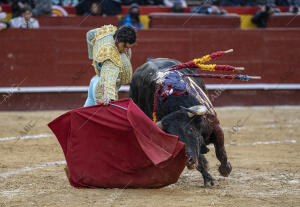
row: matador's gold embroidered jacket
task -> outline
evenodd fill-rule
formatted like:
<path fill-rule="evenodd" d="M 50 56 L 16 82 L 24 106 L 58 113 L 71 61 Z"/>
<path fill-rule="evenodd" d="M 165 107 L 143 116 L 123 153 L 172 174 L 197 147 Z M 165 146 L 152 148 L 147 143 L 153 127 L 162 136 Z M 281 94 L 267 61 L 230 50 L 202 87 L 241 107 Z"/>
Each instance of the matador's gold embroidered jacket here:
<path fill-rule="evenodd" d="M 96 97 L 97 101 L 107 97 L 114 100 L 118 99 L 118 90 L 122 84 L 126 84 L 130 82 L 132 77 L 132 67 L 130 62 L 131 54 L 131 50 L 127 53 L 119 53 L 114 40 L 113 36 L 117 28 L 112 25 L 105 25 L 100 28 L 94 29 L 87 32 L 88 52 L 89 58 L 93 60 L 93 65 L 96 73 L 100 78 L 96 88 Z"/>

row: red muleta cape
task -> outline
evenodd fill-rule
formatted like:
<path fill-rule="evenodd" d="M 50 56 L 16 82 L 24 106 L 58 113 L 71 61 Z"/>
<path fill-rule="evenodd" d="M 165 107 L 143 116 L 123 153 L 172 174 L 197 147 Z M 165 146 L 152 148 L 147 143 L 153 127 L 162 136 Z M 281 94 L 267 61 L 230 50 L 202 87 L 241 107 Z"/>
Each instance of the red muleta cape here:
<path fill-rule="evenodd" d="M 157 188 L 176 183 L 185 166 L 186 160 L 185 147 L 184 143 L 180 142 L 177 136 L 167 134 L 157 127 L 153 121 L 147 117 L 131 99 L 121 99 L 123 100 L 113 101 L 111 105 L 106 106 L 100 105 L 78 108 L 65 113 L 48 124 L 50 128 L 56 136 L 63 150 L 69 171 L 69 181 L 72 186 L 77 187 L 127 188 Z"/>

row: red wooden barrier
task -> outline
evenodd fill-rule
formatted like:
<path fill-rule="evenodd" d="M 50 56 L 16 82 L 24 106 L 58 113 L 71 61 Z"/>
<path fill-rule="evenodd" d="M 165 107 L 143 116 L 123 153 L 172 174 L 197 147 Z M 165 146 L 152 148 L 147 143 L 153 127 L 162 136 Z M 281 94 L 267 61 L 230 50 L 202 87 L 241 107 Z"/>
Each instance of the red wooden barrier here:
<path fill-rule="evenodd" d="M 240 18 L 239 16 L 234 14 L 222 15 L 213 15 L 195 14 L 181 13 L 177 14 L 173 13 L 152 13 L 149 15 L 150 21 L 149 27 L 152 28 L 194 28 L 192 29 L 199 28 L 240 28 Z"/>
<path fill-rule="evenodd" d="M 268 25 L 266 25 L 270 28 L 271 27 L 278 27 L 287 28 L 300 27 L 300 16 L 298 15 L 291 14 L 287 14 L 283 13 L 284 14 L 278 14 L 270 16 L 269 20 L 268 21 Z"/>
<path fill-rule="evenodd" d="M 118 26 L 118 18 L 115 16 L 102 17 L 88 16 L 84 16 L 64 17 L 58 17 L 45 16 L 37 18 L 41 27 L 65 27 L 63 28 L 70 27 L 86 27 L 91 28 L 100 27 L 104 25 L 111 24 L 117 26 Z"/>
<path fill-rule="evenodd" d="M 134 69 L 143 64 L 148 57 L 165 57 L 177 59 L 183 62 L 202 56 L 214 51 L 235 48 L 234 53 L 228 54 L 215 62 L 221 64 L 229 64 L 237 66 L 244 66 L 246 69 L 245 74 L 262 76 L 262 80 L 251 81 L 251 83 L 300 83 L 300 61 L 299 57 L 300 51 L 300 29 L 267 29 L 263 30 L 217 29 L 204 29 L 200 30 L 190 29 L 171 29 L 167 30 L 161 29 L 152 29 L 150 30 L 138 31 L 138 44 L 133 49 L 133 56 L 132 61 Z M 22 86 L 59 86 L 88 85 L 90 79 L 94 74 L 94 72 L 87 54 L 87 46 L 85 36 L 88 29 L 44 29 L 32 30 L 10 29 L 0 32 L 0 87 L 9 87 L 14 84 L 22 82 Z M 205 83 L 228 83 L 228 81 L 206 79 Z M 234 83 L 242 83 L 239 81 L 234 81 Z"/>

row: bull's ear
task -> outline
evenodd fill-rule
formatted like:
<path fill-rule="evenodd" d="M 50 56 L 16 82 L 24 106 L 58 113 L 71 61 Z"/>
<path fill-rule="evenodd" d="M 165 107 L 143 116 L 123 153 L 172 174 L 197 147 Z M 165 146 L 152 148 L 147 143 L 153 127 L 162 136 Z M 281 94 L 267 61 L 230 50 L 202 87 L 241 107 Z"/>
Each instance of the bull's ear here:
<path fill-rule="evenodd" d="M 156 126 L 160 128 L 161 129 L 163 129 L 162 121 L 158 121 L 156 124 Z"/>
<path fill-rule="evenodd" d="M 207 109 L 206 106 L 202 105 L 198 105 L 188 108 L 186 108 L 181 106 L 181 108 L 183 108 L 188 112 L 188 116 L 191 117 L 192 117 L 196 115 L 205 115 L 203 114 L 207 113 Z"/>

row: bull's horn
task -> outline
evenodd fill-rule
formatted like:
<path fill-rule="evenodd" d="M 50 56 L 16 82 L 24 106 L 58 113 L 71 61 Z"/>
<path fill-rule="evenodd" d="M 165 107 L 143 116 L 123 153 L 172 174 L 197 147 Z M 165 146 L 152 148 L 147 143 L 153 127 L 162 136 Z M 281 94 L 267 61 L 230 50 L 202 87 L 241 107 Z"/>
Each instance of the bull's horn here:
<path fill-rule="evenodd" d="M 202 105 L 197 105 L 189 108 L 181 107 L 188 111 L 188 116 L 191 117 L 195 116 L 196 115 L 204 115 L 207 111 L 207 110 L 206 106 Z"/>
<path fill-rule="evenodd" d="M 163 126 L 161 121 L 158 121 L 156 124 L 156 126 L 160 128 L 161 129 L 163 129 Z"/>

